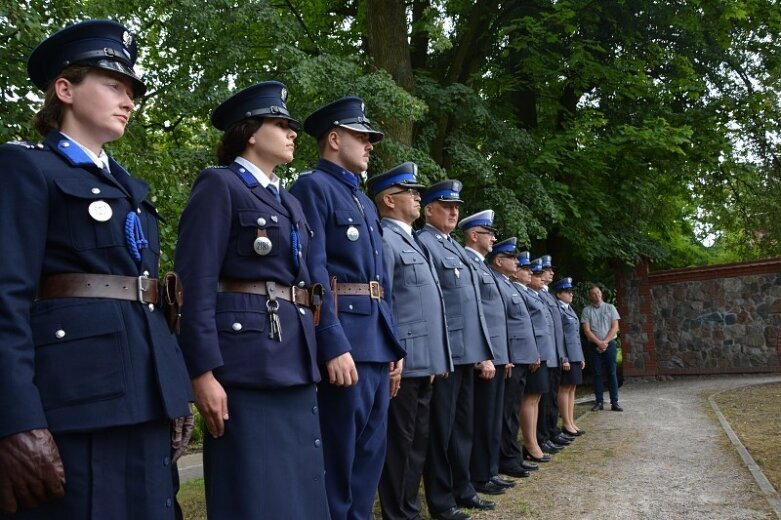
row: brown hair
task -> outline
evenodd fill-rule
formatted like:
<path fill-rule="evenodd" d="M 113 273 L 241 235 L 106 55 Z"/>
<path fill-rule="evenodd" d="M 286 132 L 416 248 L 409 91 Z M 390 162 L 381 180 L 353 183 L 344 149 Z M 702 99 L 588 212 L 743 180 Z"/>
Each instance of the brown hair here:
<path fill-rule="evenodd" d="M 36 113 L 32 120 L 33 127 L 44 137 L 53 129 L 59 129 L 62 123 L 63 115 L 63 105 L 56 94 L 54 84 L 60 78 L 64 78 L 73 84 L 77 84 L 81 83 L 92 69 L 92 67 L 85 65 L 72 65 L 67 67 L 56 77 L 50 82 L 45 92 L 43 107 Z"/>
<path fill-rule="evenodd" d="M 232 163 L 236 157 L 240 155 L 246 148 L 250 137 L 260 128 L 263 123 L 264 118 L 245 118 L 229 126 L 222 136 L 217 146 L 216 153 L 219 165 L 228 165 Z"/>

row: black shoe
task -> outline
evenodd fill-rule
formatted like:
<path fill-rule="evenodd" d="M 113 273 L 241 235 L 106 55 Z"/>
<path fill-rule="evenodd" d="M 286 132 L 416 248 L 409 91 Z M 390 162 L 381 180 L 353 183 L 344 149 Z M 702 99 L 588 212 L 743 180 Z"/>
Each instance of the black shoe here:
<path fill-rule="evenodd" d="M 500 495 L 505 494 L 506 488 L 498 485 L 490 480 L 486 482 L 473 482 L 473 486 L 478 492 L 489 495 Z"/>
<path fill-rule="evenodd" d="M 512 479 L 503 479 L 498 475 L 494 475 L 496 476 L 491 477 L 490 481 L 499 486 L 505 489 L 515 487 L 516 481 Z"/>
<path fill-rule="evenodd" d="M 559 435 L 552 439 L 552 440 L 555 444 L 567 446 L 570 445 L 573 441 L 573 439 Z"/>
<path fill-rule="evenodd" d="M 616 403 L 611 405 L 611 410 L 614 411 L 622 412 L 623 410 L 623 409 L 620 405 Z"/>
<path fill-rule="evenodd" d="M 568 436 L 573 437 L 577 437 L 582 435 L 586 432 L 582 430 L 577 430 L 576 432 L 572 432 L 566 429 L 562 429 L 563 433 Z"/>
<path fill-rule="evenodd" d="M 515 465 L 511 466 L 500 468 L 500 473 L 507 475 L 511 477 L 520 478 L 526 478 L 529 476 L 529 472 L 520 465 Z"/>
<path fill-rule="evenodd" d="M 540 447 L 544 453 L 551 454 L 555 454 L 560 453 L 561 449 L 548 441 L 545 442 L 540 444 Z"/>
<path fill-rule="evenodd" d="M 458 506 L 467 508 L 483 510 L 494 510 L 496 506 L 495 503 L 481 498 L 477 495 L 474 495 L 468 499 L 464 500 L 456 500 Z"/>
<path fill-rule="evenodd" d="M 446 511 L 438 513 L 432 513 L 432 520 L 470 520 L 472 519 L 471 515 L 461 511 L 456 507 L 452 507 Z"/>
<path fill-rule="evenodd" d="M 537 471 L 540 467 L 536 464 L 531 462 L 523 461 L 520 464 L 521 469 L 527 471 Z"/>
<path fill-rule="evenodd" d="M 591 411 L 600 411 L 604 409 L 602 403 L 596 403 L 591 409 Z"/>
<path fill-rule="evenodd" d="M 550 456 L 543 453 L 543 457 L 536 457 L 529 452 L 523 447 L 523 455 L 525 459 L 538 463 L 546 463 L 551 460 Z"/>

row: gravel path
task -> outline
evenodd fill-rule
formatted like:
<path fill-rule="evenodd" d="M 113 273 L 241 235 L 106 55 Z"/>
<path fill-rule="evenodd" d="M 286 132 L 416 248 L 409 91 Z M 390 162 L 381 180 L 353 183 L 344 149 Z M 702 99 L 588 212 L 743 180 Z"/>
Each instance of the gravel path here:
<path fill-rule="evenodd" d="M 776 518 L 749 472 L 736 453 L 709 406 L 707 396 L 720 390 L 752 383 L 781 381 L 779 376 L 731 376 L 719 377 L 689 378 L 665 382 L 633 382 L 621 388 L 622 413 L 608 411 L 587 413 L 577 424 L 588 432 L 529 479 L 524 479 L 512 492 L 497 498 L 498 506 L 495 512 L 474 515 L 475 519 L 515 519 L 519 518 L 627 520 L 638 519 L 730 519 L 743 520 Z"/>

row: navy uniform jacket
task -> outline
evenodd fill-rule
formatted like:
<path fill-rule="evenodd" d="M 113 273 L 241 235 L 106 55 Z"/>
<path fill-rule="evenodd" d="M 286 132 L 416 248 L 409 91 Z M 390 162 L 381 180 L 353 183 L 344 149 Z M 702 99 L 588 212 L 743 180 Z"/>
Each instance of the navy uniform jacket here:
<path fill-rule="evenodd" d="M 239 164 L 235 162 L 228 167 L 204 169 L 197 178 L 180 222 L 175 265 L 182 278 L 186 301 L 182 309 L 180 342 L 192 378 L 211 369 L 221 384 L 261 389 L 313 383 L 319 381 L 316 341 L 311 310 L 278 299 L 282 341 L 269 337 L 270 321 L 266 296 L 233 292 L 216 292 L 219 280 L 273 281 L 282 286 L 310 286 L 310 275 L 303 256 L 298 270 L 294 270 L 291 243 L 291 229 L 298 227 L 302 253 L 309 250 L 310 231 L 298 201 L 284 190 L 280 190 L 282 205 Z M 259 229 L 263 229 L 272 245 L 268 255 L 260 256 L 252 248 Z"/>
<path fill-rule="evenodd" d="M 452 369 L 442 294 L 436 272 L 427 259 L 427 255 L 417 243 L 415 239 L 396 223 L 384 218 L 381 222 L 383 229 L 383 245 L 386 266 L 389 274 L 388 283 L 391 292 L 394 317 L 399 339 L 407 353 L 404 364 L 402 377 L 419 377 L 450 372 Z"/>
<path fill-rule="evenodd" d="M 561 317 L 566 354 L 570 363 L 585 361 L 580 335 L 580 325 L 579 318 L 575 312 L 571 305 L 566 305 L 563 301 L 558 301 L 558 309 Z"/>
<path fill-rule="evenodd" d="M 531 364 L 536 362 L 539 356 L 535 339 L 534 331 L 528 309 L 524 300 L 520 293 L 523 289 L 509 280 L 505 275 L 493 270 L 506 312 L 507 318 L 509 359 L 512 364 Z"/>
<path fill-rule="evenodd" d="M 509 362 L 508 351 L 508 342 L 507 319 L 504 306 L 492 271 L 482 258 L 473 251 L 465 248 L 466 254 L 471 266 L 475 273 L 485 320 L 490 336 L 490 342 L 494 365 L 504 365 Z"/>
<path fill-rule="evenodd" d="M 395 336 L 385 266 L 380 222 L 374 205 L 368 197 L 358 190 L 358 178 L 335 164 L 321 159 L 313 171 L 302 174 L 289 191 L 300 201 L 313 233 L 308 260 L 313 280 L 324 285 L 326 291 L 317 336 L 320 347 L 318 361 L 322 364 L 346 352 L 350 352 L 355 362 L 390 362 L 404 357 L 404 351 Z M 339 295 L 337 315 L 329 285 L 329 276 L 335 276 L 338 283 L 368 283 L 375 280 L 384 286 L 385 299 L 373 299 L 367 296 L 355 295 Z M 348 229 L 354 238 L 357 230 L 357 240 L 348 239 Z"/>
<path fill-rule="evenodd" d="M 452 359 L 455 365 L 466 365 L 493 359 L 489 334 L 484 315 L 475 270 L 467 266 L 466 252 L 463 247 L 428 224 L 417 233 L 419 243 L 427 250 L 437 271 L 443 294 Z"/>
<path fill-rule="evenodd" d="M 555 364 L 549 364 L 549 366 L 558 366 L 558 361 L 565 362 L 563 360 L 567 358 L 565 349 L 564 338 L 562 327 L 562 321 L 561 316 L 558 310 L 559 305 L 556 297 L 548 291 L 544 289 L 539 291 L 540 298 L 547 304 L 553 318 L 554 332 L 554 336 L 557 358 Z"/>
<path fill-rule="evenodd" d="M 550 364 L 552 358 L 556 356 L 553 334 L 553 319 L 549 309 L 538 293 L 529 288 L 524 289 L 520 288 L 521 294 L 527 306 L 535 334 L 535 338 L 540 360 Z"/>
<path fill-rule="evenodd" d="M 0 224 L 4 246 L 0 261 L 0 381 L 0 437 L 36 428 L 48 428 L 56 433 L 89 430 L 187 415 L 190 387 L 180 351 L 160 309 L 139 302 L 87 298 L 35 299 L 41 277 L 61 273 L 107 274 L 137 277 L 148 271 L 150 277 L 157 277 L 160 251 L 157 212 L 147 199 L 148 184 L 133 178 L 112 159 L 110 165 L 114 177 L 108 176 L 75 144 L 53 130 L 42 145 L 0 145 Z M 149 243 L 138 266 L 127 248 L 124 227 L 128 212 L 136 212 Z M 102 223 L 90 217 L 89 205 L 101 200 L 111 208 L 111 218 Z"/>

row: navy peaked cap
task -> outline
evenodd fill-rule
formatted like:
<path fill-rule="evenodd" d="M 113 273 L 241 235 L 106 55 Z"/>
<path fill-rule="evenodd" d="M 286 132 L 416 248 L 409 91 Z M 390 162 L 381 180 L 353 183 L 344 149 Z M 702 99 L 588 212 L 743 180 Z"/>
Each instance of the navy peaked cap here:
<path fill-rule="evenodd" d="M 493 226 L 493 222 L 495 214 L 494 210 L 488 209 L 490 210 L 484 210 L 469 216 L 461 220 L 458 224 L 458 228 L 464 231 L 473 227 L 477 227 L 478 226 L 483 227 L 492 231 L 497 231 Z"/>
<path fill-rule="evenodd" d="M 351 96 L 342 98 L 327 105 L 321 107 L 307 117 L 304 122 L 304 131 L 316 139 L 318 139 L 334 127 L 340 127 L 367 134 L 371 143 L 378 143 L 383 139 L 384 134 L 374 129 L 371 125 L 370 120 L 366 117 L 364 101 L 360 97 Z"/>
<path fill-rule="evenodd" d="M 393 186 L 398 186 L 402 188 L 411 188 L 420 189 L 426 187 L 417 181 L 417 165 L 413 162 L 404 162 L 380 174 L 367 179 L 367 189 L 371 197 L 375 197 L 384 190 Z"/>
<path fill-rule="evenodd" d="M 421 199 L 421 205 L 424 206 L 435 200 L 446 202 L 453 202 L 464 203 L 460 198 L 460 193 L 464 185 L 458 180 L 444 180 L 431 185 L 426 190 Z"/>
<path fill-rule="evenodd" d="M 530 251 L 524 251 L 520 253 L 517 258 L 518 260 L 518 267 L 523 268 L 530 268 L 531 263 L 530 256 Z"/>
<path fill-rule="evenodd" d="M 554 292 L 559 292 L 573 288 L 573 279 L 570 277 L 565 277 L 558 280 L 553 284 L 552 288 Z"/>
<path fill-rule="evenodd" d="M 531 261 L 530 266 L 531 270 L 533 274 L 538 274 L 542 273 L 544 269 L 542 261 L 540 258 L 538 258 Z"/>
<path fill-rule="evenodd" d="M 540 257 L 543 267 L 543 269 L 551 268 L 552 269 L 553 268 L 552 259 L 551 255 L 544 255 Z"/>
<path fill-rule="evenodd" d="M 63 28 L 39 44 L 30 55 L 27 65 L 29 77 L 36 86 L 45 91 L 51 82 L 68 66 L 78 64 L 86 65 L 117 73 L 130 79 L 133 85 L 134 97 L 142 96 L 147 88 L 133 70 L 137 57 L 137 46 L 135 38 L 122 24 L 109 20 L 90 20 Z"/>
<path fill-rule="evenodd" d="M 506 255 L 515 256 L 515 253 L 517 241 L 517 237 L 511 237 L 506 239 L 499 242 L 494 243 L 491 251 L 488 255 L 493 256 L 500 254 Z"/>
<path fill-rule="evenodd" d="M 286 105 L 287 89 L 283 83 L 276 81 L 264 81 L 244 89 L 233 95 L 218 106 L 213 112 L 211 118 L 213 126 L 218 129 L 225 131 L 233 124 L 247 118 L 275 118 L 286 119 L 291 129 L 298 131 L 301 123 L 291 117 Z"/>

